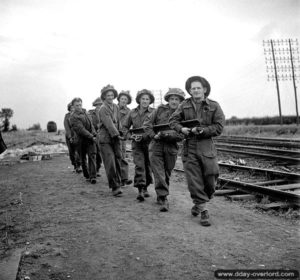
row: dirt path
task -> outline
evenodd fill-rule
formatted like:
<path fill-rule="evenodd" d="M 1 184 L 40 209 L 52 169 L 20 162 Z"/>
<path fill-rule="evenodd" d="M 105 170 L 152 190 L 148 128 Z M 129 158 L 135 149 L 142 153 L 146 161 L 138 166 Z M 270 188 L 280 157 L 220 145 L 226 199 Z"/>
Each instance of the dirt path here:
<path fill-rule="evenodd" d="M 7 241 L 11 249 L 21 248 L 28 252 L 23 255 L 20 266 L 19 279 L 27 275 L 34 279 L 182 279 L 214 279 L 214 271 L 218 269 L 295 269 L 299 266 L 299 231 L 295 221 L 260 213 L 231 202 L 221 197 L 216 197 L 209 206 L 213 223 L 211 227 L 206 228 L 199 225 L 199 218 L 192 218 L 190 214 L 191 203 L 185 182 L 180 174 L 173 174 L 170 200 L 170 212 L 160 213 L 155 202 L 154 187 L 150 189 L 151 197 L 145 203 L 139 203 L 135 200 L 136 191 L 132 186 L 125 188 L 123 197 L 117 198 L 110 196 L 103 168 L 101 172 L 102 176 L 96 185 L 87 184 L 82 176 L 72 173 L 69 167 L 69 160 L 65 154 L 48 161 L 31 162 L 9 166 L 0 166 L 0 228 L 1 238 L 8 232 L 8 240 L 2 240 L 0 247 L 0 261 L 9 255 L 12 250 L 7 250 Z M 134 170 L 131 164 L 131 175 Z"/>

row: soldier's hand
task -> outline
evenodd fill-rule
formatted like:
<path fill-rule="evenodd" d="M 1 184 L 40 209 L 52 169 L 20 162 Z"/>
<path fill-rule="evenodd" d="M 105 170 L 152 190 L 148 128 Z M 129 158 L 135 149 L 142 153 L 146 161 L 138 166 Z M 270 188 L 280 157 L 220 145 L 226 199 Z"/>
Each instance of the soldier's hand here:
<path fill-rule="evenodd" d="M 135 135 L 135 139 L 133 139 L 137 142 L 140 142 L 142 139 L 143 138 L 142 135 Z"/>
<path fill-rule="evenodd" d="M 154 139 L 157 140 L 161 138 L 161 132 L 160 132 L 154 136 Z"/>
<path fill-rule="evenodd" d="M 93 136 L 92 140 L 93 140 L 95 143 L 97 139 L 96 136 Z"/>
<path fill-rule="evenodd" d="M 190 128 L 184 127 L 182 129 L 181 127 L 181 132 L 185 135 L 189 135 L 190 131 Z"/>

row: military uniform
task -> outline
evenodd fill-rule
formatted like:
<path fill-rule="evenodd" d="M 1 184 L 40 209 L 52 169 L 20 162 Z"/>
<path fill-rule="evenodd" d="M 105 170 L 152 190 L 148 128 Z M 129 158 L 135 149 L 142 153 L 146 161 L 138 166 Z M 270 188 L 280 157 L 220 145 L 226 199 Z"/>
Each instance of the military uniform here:
<path fill-rule="evenodd" d="M 71 127 L 70 121 L 71 113 L 69 112 L 65 115 L 64 120 L 65 136 L 66 142 L 68 149 L 69 153 L 69 157 L 71 162 L 74 167 L 75 171 L 76 170 L 80 169 L 81 163 L 78 151 L 78 140 L 76 135 L 74 131 Z"/>
<path fill-rule="evenodd" d="M 89 110 L 89 114 L 91 117 L 93 125 L 97 133 L 100 130 L 99 129 L 100 121 L 98 111 L 97 113 L 96 109 L 92 109 L 94 110 Z M 97 138 L 96 149 L 97 150 L 96 155 L 96 167 L 97 173 L 98 173 L 101 167 L 102 161 L 100 150 L 99 141 L 99 135 L 97 134 Z"/>
<path fill-rule="evenodd" d="M 106 172 L 110 188 L 114 191 L 120 188 L 121 178 L 121 161 L 122 157 L 121 148 L 121 142 L 118 137 L 120 134 L 119 130 L 121 129 L 119 119 L 119 107 L 115 104 L 109 105 L 105 100 L 100 109 L 99 113 L 100 125 L 99 136 L 100 150 L 102 158 Z"/>
<path fill-rule="evenodd" d="M 128 177 L 129 165 L 127 161 L 126 160 L 126 139 L 123 140 L 125 141 L 121 141 L 122 158 L 121 161 L 121 181 L 124 182 L 128 181 Z M 126 106 L 127 107 L 123 107 L 119 106 L 120 122 L 122 127 L 124 125 L 126 118 L 129 114 L 130 113 L 130 109 Z"/>
<path fill-rule="evenodd" d="M 154 175 L 155 183 L 155 188 L 157 196 L 158 201 L 165 200 L 169 193 L 169 186 L 171 173 L 175 165 L 177 159 L 178 147 L 177 142 L 183 140 L 183 136 L 180 135 L 174 131 L 170 130 L 168 131 L 162 132 L 160 138 L 157 140 L 153 139 L 150 144 L 149 151 L 151 166 Z M 152 114 L 145 120 L 144 125 L 145 132 L 152 138 L 156 135 L 152 129 L 153 125 L 167 124 L 170 117 L 176 110 L 172 110 L 168 104 L 164 105 L 162 103 L 158 108 L 154 110 Z"/>
<path fill-rule="evenodd" d="M 71 115 L 70 122 L 71 126 L 76 133 L 78 137 L 79 153 L 81 161 L 83 173 L 84 177 L 93 181 L 96 177 L 96 144 L 92 138 L 96 136 L 96 132 L 91 119 L 89 115 L 87 114 L 85 108 L 80 112 L 74 111 Z M 88 156 L 88 165 L 86 160 L 86 156 Z"/>
<path fill-rule="evenodd" d="M 182 126 L 179 122 L 186 120 L 198 119 L 204 132 L 199 135 L 190 135 L 184 142 L 182 154 L 182 160 L 191 197 L 195 205 L 200 212 L 205 209 L 205 203 L 209 201 L 215 191 L 216 180 L 219 174 L 219 171 L 217 159 L 217 152 L 212 137 L 220 135 L 223 129 L 225 118 L 222 110 L 220 106 L 217 102 L 207 98 L 199 104 L 195 104 L 192 98 L 188 98 L 182 103 L 170 118 L 170 127 L 180 133 Z"/>
<path fill-rule="evenodd" d="M 143 138 L 140 142 L 132 141 L 132 154 L 135 166 L 134 187 L 141 189 L 147 189 L 148 186 L 153 183 L 151 172 L 149 156 L 148 148 L 150 142 L 150 138 L 144 132 Z M 126 134 L 130 128 L 138 128 L 142 127 L 143 123 L 147 116 L 151 114 L 154 109 L 149 107 L 143 112 L 140 111 L 140 104 L 138 107 L 130 111 L 129 115 L 124 122 L 124 134 Z"/>

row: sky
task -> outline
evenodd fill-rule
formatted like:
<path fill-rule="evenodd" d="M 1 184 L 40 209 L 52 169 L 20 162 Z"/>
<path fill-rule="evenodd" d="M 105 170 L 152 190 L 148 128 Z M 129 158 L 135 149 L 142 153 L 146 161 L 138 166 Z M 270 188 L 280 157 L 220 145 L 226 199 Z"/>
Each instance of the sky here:
<path fill-rule="evenodd" d="M 130 90 L 132 97 L 136 96 L 137 91 L 147 87 L 155 93 L 157 106 L 169 87 L 177 87 L 184 90 L 185 82 L 189 76 L 198 75 L 205 77 L 211 84 L 210 98 L 220 103 L 227 119 L 233 116 L 246 117 L 275 116 L 279 114 L 275 81 L 267 81 L 267 76 L 262 41 L 270 39 L 300 39 L 300 0 L 106 0 L 0 0 L 0 108 L 12 108 L 14 113 L 11 123 L 25 129 L 39 122 L 44 130 L 48 121 L 56 121 L 58 128 L 63 128 L 63 120 L 67 110 L 67 104 L 75 97 L 82 97 L 84 109 L 92 109 L 92 102 L 99 96 L 102 87 L 111 84 L 119 91 Z M 296 115 L 294 88 L 291 81 L 279 82 L 282 115 Z M 130 107 L 136 107 L 135 102 Z"/>

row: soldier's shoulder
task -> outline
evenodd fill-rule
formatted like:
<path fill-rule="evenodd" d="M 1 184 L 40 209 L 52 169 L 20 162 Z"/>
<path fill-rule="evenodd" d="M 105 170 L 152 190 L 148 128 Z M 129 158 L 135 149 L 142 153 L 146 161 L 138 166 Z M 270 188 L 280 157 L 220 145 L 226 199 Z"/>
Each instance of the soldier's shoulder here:
<path fill-rule="evenodd" d="M 158 109 L 162 108 L 163 109 L 169 109 L 169 108 L 168 104 L 161 104 L 156 108 Z"/>
<path fill-rule="evenodd" d="M 152 107 L 148 107 L 148 111 L 151 112 L 153 112 L 155 109 Z"/>
<path fill-rule="evenodd" d="M 219 103 L 216 101 L 212 99 L 207 98 L 207 100 L 208 100 L 210 105 L 219 106 Z"/>
<path fill-rule="evenodd" d="M 191 103 L 191 97 L 187 98 L 180 103 L 179 106 L 181 106 L 181 107 L 186 105 L 190 105 Z"/>

